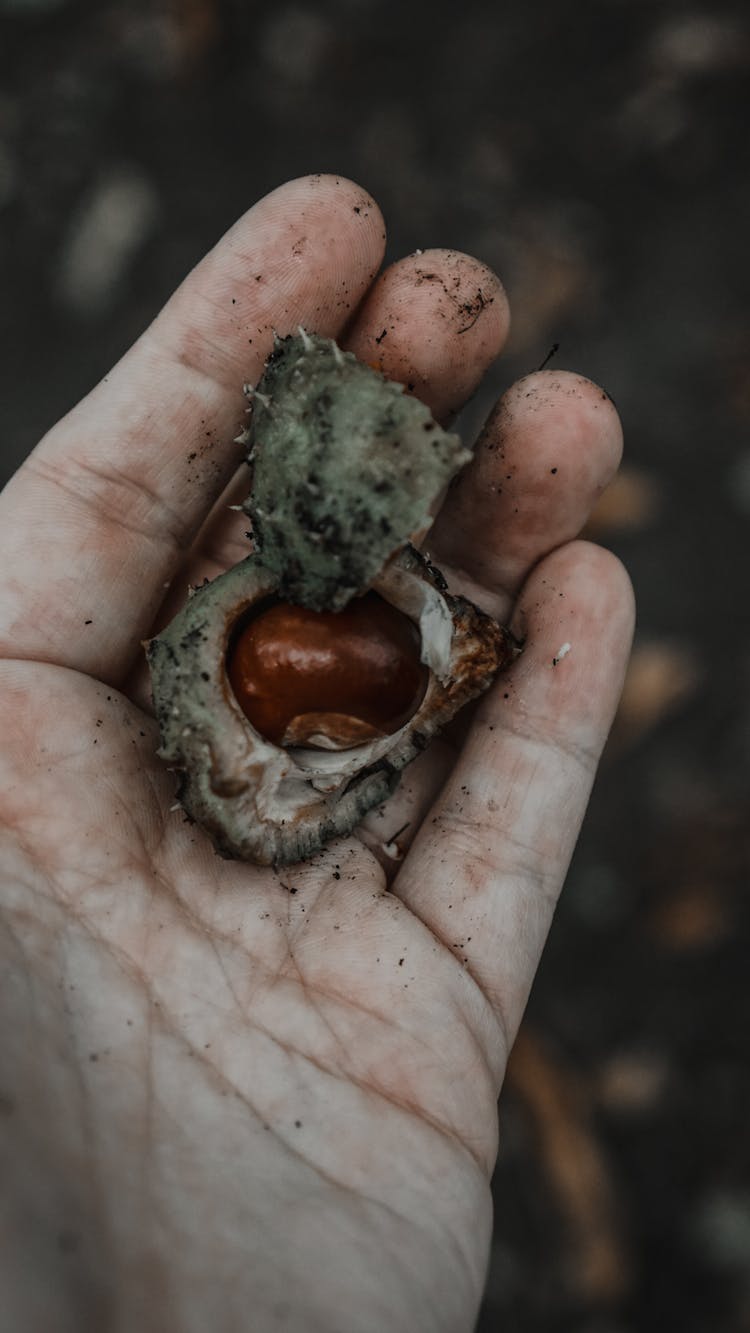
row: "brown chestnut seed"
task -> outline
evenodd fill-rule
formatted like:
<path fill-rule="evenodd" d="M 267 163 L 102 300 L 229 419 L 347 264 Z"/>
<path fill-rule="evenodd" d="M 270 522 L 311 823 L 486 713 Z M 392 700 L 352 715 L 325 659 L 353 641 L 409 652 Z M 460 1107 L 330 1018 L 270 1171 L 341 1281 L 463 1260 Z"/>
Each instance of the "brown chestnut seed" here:
<path fill-rule="evenodd" d="M 345 749 L 397 732 L 419 707 L 427 687 L 430 672 L 420 659 L 420 636 L 412 620 L 372 591 L 337 612 L 318 612 L 281 602 L 260 613 L 241 628 L 229 650 L 227 668 L 233 691 L 244 713 L 255 730 L 276 745 L 303 745 Z"/>

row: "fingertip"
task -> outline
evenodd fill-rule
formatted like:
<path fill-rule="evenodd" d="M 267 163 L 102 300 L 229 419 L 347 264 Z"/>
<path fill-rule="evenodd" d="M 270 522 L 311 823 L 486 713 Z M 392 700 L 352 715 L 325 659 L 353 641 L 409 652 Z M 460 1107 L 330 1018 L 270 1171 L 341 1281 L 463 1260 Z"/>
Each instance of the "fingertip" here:
<path fill-rule="evenodd" d="M 284 183 L 268 193 L 239 218 L 178 289 L 147 333 L 170 357 L 211 376 L 226 389 L 235 389 L 244 380 L 256 380 L 272 347 L 274 333 L 292 334 L 300 324 L 324 336 L 339 338 L 380 269 L 386 240 L 383 216 L 370 194 L 355 182 L 339 176 L 306 175 Z"/>
<path fill-rule="evenodd" d="M 338 207 L 349 208 L 363 223 L 372 222 L 382 232 L 385 228 L 382 212 L 370 192 L 358 182 L 346 176 L 332 173 L 307 173 L 286 180 L 263 196 L 249 211 L 275 200 L 297 199 L 302 196 Z"/>
<path fill-rule="evenodd" d="M 603 474 L 613 474 L 619 465 L 623 449 L 623 431 L 619 415 L 612 399 L 602 387 L 578 372 L 548 368 L 532 372 L 518 380 L 505 392 L 498 407 L 510 415 L 534 415 L 536 430 L 548 418 L 558 419 L 561 412 L 565 412 L 568 434 L 577 440 L 590 441 L 596 446 L 599 467 Z"/>
<path fill-rule="evenodd" d="M 584 608 L 588 617 L 602 627 L 614 623 L 623 638 L 632 635 L 635 615 L 635 600 L 633 586 L 628 572 L 622 561 L 610 550 L 586 539 L 575 539 L 566 543 L 544 558 L 529 574 L 518 599 L 516 614 L 531 615 L 546 619 L 548 610 L 557 608 L 560 616 L 567 616 Z"/>
<path fill-rule="evenodd" d="M 381 267 L 386 243 L 386 227 L 380 208 L 367 190 L 352 180 L 339 176 L 310 174 L 286 182 L 259 201 L 241 220 L 254 244 L 248 255 L 252 271 L 258 226 L 275 237 L 279 261 L 275 276 L 274 302 L 282 326 L 285 290 L 303 294 L 311 310 L 306 323 L 315 331 L 328 336 L 338 336 L 362 300 Z M 278 331 L 291 332 L 291 325 Z"/>
<path fill-rule="evenodd" d="M 572 540 L 549 555 L 532 571 L 522 589 L 511 624 L 511 631 L 524 642 L 524 649 L 512 672 L 515 704 L 520 702 L 525 713 L 541 715 L 552 730 L 569 731 L 576 722 L 597 737 L 595 748 L 600 749 L 619 700 L 632 642 L 635 619 L 635 598 L 629 574 L 620 560 L 611 551 L 585 540 Z"/>
<path fill-rule="evenodd" d="M 577 539 L 568 543 L 554 554 L 561 577 L 574 582 L 576 600 L 587 605 L 592 615 L 599 615 L 606 620 L 607 635 L 618 639 L 622 643 L 629 643 L 633 635 L 635 620 L 635 597 L 633 585 L 627 568 L 618 556 L 607 548 L 585 539 Z"/>
<path fill-rule="evenodd" d="M 623 436 L 618 414 L 609 396 L 589 379 L 571 371 L 543 370 L 527 375 L 509 387 L 493 409 L 481 433 L 474 458 L 448 496 L 431 536 L 436 552 L 486 586 L 514 595 L 533 566 L 551 550 L 578 538 L 595 503 L 614 477 L 622 454 Z"/>
<path fill-rule="evenodd" d="M 472 353 L 485 358 L 485 369 L 502 351 L 510 331 L 510 307 L 506 291 L 500 278 L 489 266 L 476 257 L 454 249 L 436 247 L 408 255 L 399 262 L 402 280 L 418 288 L 426 284 L 437 285 L 441 307 L 452 332 L 458 338 L 472 332 Z"/>
<path fill-rule="evenodd" d="M 312 198 L 327 201 L 337 214 L 347 218 L 355 229 L 359 229 L 374 241 L 381 259 L 385 249 L 387 234 L 385 219 L 379 206 L 369 191 L 362 185 L 348 177 L 331 173 L 313 174 L 300 177 L 288 184 L 296 185 Z"/>
<path fill-rule="evenodd" d="M 621 559 L 613 552 L 607 548 L 585 539 L 579 539 L 570 544 L 572 557 L 582 565 L 586 564 L 590 581 L 600 587 L 608 589 L 610 606 L 617 609 L 618 619 L 624 629 L 631 637 L 634 630 L 636 609 L 634 588 L 629 572 Z"/>
<path fill-rule="evenodd" d="M 370 290 L 347 337 L 347 345 L 360 359 L 379 368 L 387 377 L 401 381 L 442 419 L 456 414 L 475 390 L 489 366 L 500 353 L 507 338 L 510 320 L 507 296 L 498 276 L 481 261 L 455 250 L 434 249 L 412 253 L 389 266 Z"/>

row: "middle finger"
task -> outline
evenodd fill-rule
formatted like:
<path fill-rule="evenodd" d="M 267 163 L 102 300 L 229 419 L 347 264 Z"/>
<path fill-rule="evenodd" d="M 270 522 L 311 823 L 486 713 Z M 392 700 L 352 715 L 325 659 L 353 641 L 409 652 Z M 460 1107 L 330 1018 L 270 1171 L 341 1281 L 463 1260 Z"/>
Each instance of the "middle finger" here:
<path fill-rule="evenodd" d="M 566 371 L 538 371 L 512 384 L 492 411 L 477 443 L 475 456 L 452 487 L 429 535 L 430 550 L 438 564 L 445 563 L 462 576 L 463 591 L 481 602 L 486 592 L 492 613 L 507 619 L 513 599 L 533 566 L 548 553 L 579 535 L 596 500 L 615 475 L 622 452 L 622 432 L 615 406 L 604 391 L 585 377 Z"/>

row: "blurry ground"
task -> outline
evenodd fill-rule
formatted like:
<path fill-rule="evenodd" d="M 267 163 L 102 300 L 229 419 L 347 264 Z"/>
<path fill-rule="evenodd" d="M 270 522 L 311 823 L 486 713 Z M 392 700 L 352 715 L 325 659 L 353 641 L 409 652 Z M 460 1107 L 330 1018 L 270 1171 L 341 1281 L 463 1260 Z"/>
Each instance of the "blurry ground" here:
<path fill-rule="evenodd" d="M 750 327 L 747 252 L 750 186 L 740 167 L 750 128 L 750 21 L 740 3 L 705 7 L 633 0 L 437 4 L 363 0 L 258 5 L 231 0 L 0 0 L 0 481 L 9 475 L 39 434 L 109 367 L 196 259 L 255 197 L 293 174 L 326 169 L 354 176 L 380 199 L 390 226 L 391 254 L 440 243 L 471 251 L 500 270 L 509 288 L 516 323 L 510 353 L 466 416 L 467 429 L 480 420 L 496 391 L 560 343 L 558 362 L 601 381 L 620 406 L 628 439 L 627 470 L 596 516 L 595 533 L 626 559 L 639 595 L 639 637 L 626 695 L 504 1094 L 493 1261 L 480 1330 L 508 1333 L 719 1333 L 750 1328 L 750 1066 L 747 1034 L 750 836 L 750 620 L 747 585 L 750 530 Z"/>

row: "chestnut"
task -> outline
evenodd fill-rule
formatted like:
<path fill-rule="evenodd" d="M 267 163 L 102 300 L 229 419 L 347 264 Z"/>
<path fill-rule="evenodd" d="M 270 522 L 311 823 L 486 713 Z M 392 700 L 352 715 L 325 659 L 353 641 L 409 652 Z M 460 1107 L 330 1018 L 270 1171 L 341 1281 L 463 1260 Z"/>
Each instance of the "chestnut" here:
<path fill-rule="evenodd" d="M 321 612 L 279 601 L 243 623 L 233 637 L 227 660 L 228 675 L 240 708 L 256 731 L 276 745 L 308 745 L 341 750 L 395 733 L 413 716 L 423 699 L 430 673 L 420 659 L 420 636 L 412 620 L 377 594 L 371 591 L 337 612 Z"/>

